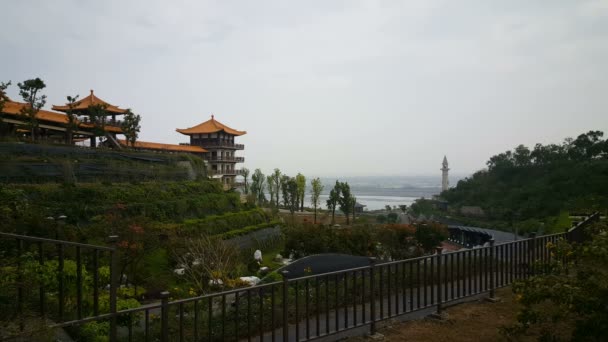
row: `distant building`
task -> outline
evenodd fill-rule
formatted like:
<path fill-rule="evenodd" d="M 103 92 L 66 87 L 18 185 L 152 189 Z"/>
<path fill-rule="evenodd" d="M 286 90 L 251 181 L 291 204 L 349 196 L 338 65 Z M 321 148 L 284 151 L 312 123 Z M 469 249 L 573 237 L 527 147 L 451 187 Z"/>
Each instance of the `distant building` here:
<path fill-rule="evenodd" d="M 244 150 L 244 144 L 235 144 L 235 137 L 244 135 L 247 131 L 239 131 L 231 128 L 214 119 L 214 115 L 211 115 L 211 119 L 193 127 L 185 129 L 176 129 L 177 132 L 189 136 L 190 140 L 189 144 L 181 144 L 184 145 L 197 146 L 202 148 L 208 152 L 203 155 L 209 165 L 211 176 L 220 180 L 224 185 L 234 185 L 236 176 L 241 174 L 242 170 L 236 168 L 236 163 L 240 163 L 244 162 L 244 157 L 234 155 L 237 150 Z"/>
<path fill-rule="evenodd" d="M 361 213 L 363 212 L 366 205 L 362 204 L 358 202 L 356 202 L 354 206 L 355 213 Z"/>
<path fill-rule="evenodd" d="M 448 162 L 446 157 L 445 155 L 442 164 L 442 168 L 440 169 L 442 172 L 442 191 L 444 191 L 448 190 L 449 186 L 448 171 L 450 170 L 448 167 Z"/>

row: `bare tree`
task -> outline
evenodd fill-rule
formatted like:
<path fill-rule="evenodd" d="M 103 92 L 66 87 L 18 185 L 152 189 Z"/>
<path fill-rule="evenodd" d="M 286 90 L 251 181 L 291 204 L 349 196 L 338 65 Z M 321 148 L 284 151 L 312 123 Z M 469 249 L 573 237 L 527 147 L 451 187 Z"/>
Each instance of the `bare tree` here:
<path fill-rule="evenodd" d="M 210 280 L 221 280 L 221 284 L 225 284 L 229 277 L 230 272 L 235 269 L 238 264 L 238 250 L 231 244 L 219 238 L 215 238 L 207 236 L 203 236 L 195 239 L 186 240 L 185 251 L 176 255 L 177 260 L 180 268 L 184 268 L 184 274 L 194 285 L 199 293 L 203 293 L 208 289 Z"/>

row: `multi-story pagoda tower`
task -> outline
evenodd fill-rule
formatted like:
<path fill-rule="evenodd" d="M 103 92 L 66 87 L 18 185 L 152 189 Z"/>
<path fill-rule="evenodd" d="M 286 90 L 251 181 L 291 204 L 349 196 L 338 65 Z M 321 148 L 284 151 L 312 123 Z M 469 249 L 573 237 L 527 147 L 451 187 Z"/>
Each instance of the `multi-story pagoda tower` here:
<path fill-rule="evenodd" d="M 176 131 L 190 137 L 190 145 L 195 146 L 199 146 L 208 151 L 204 155 L 205 160 L 207 160 L 209 165 L 209 172 L 212 177 L 220 179 L 223 184 L 230 185 L 234 184 L 236 176 L 241 174 L 241 170 L 235 168 L 236 164 L 244 162 L 244 157 L 237 157 L 235 154 L 236 150 L 244 150 L 244 144 L 235 144 L 235 137 L 246 134 L 246 131 L 239 131 L 231 128 L 214 119 L 214 115 L 211 115 L 211 119 L 193 127 L 185 129 L 176 129 Z"/>
<path fill-rule="evenodd" d="M 444 191 L 448 190 L 449 186 L 448 171 L 450 170 L 448 166 L 448 162 L 446 157 L 445 155 L 442 164 L 442 168 L 440 169 L 442 172 L 442 191 Z"/>

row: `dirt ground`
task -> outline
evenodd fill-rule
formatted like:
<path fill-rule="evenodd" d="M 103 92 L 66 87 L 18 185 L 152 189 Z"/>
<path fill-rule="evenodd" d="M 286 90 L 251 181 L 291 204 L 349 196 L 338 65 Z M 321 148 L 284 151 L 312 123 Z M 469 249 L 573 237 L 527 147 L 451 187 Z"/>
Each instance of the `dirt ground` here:
<path fill-rule="evenodd" d="M 481 341 L 508 341 L 498 330 L 503 326 L 515 323 L 518 306 L 515 302 L 510 288 L 505 288 L 497 291 L 497 296 L 502 299 L 496 303 L 491 303 L 483 300 L 455 305 L 446 309 L 448 315 L 446 321 L 440 321 L 432 319 L 426 319 L 400 323 L 378 330 L 380 334 L 384 335 L 383 341 L 431 341 L 435 342 Z M 348 342 L 373 341 L 370 337 L 349 338 Z"/>

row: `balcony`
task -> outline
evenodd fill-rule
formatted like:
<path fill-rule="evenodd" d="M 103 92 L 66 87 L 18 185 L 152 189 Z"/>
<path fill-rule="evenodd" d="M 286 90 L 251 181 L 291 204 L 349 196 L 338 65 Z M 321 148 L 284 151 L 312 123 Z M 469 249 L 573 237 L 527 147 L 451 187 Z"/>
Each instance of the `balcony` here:
<path fill-rule="evenodd" d="M 212 156 L 207 158 L 209 159 L 207 160 L 214 162 L 233 162 L 240 163 L 244 162 L 244 157 L 226 157 Z"/>
<path fill-rule="evenodd" d="M 209 176 L 235 176 L 242 175 L 242 169 L 234 169 L 230 170 L 209 170 Z"/>
<path fill-rule="evenodd" d="M 212 142 L 208 141 L 197 143 L 195 140 L 194 144 L 198 145 L 204 148 L 226 148 L 240 150 L 244 150 L 244 145 L 242 144 L 237 144 L 229 142 L 216 141 Z"/>

